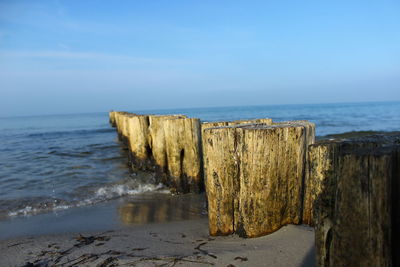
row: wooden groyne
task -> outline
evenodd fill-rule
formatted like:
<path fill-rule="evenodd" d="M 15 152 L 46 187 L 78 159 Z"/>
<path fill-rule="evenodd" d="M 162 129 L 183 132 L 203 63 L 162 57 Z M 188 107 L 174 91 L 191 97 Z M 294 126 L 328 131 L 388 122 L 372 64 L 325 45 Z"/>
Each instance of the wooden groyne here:
<path fill-rule="evenodd" d="M 317 260 L 318 266 L 358 266 L 363 265 L 386 266 L 399 266 L 400 236 L 400 135 L 378 135 L 349 140 L 315 141 L 315 125 L 307 121 L 274 122 L 270 119 L 212 122 L 205 122 L 182 115 L 141 115 L 124 112 L 110 112 L 110 123 L 117 128 L 120 139 L 129 148 L 130 162 L 133 169 L 156 171 L 159 181 L 170 187 L 173 192 L 182 193 L 206 191 L 208 203 L 209 231 L 211 235 L 227 235 L 235 233 L 243 237 L 255 237 L 271 233 L 288 224 L 307 224 L 315 227 Z"/>
<path fill-rule="evenodd" d="M 308 182 L 309 188 L 307 206 L 314 208 L 306 217 L 315 227 L 317 258 L 318 266 L 400 266 L 398 251 L 400 251 L 399 241 L 400 219 L 400 173 L 399 168 L 400 136 L 374 136 L 372 137 L 341 141 L 326 141 L 310 146 L 309 153 L 309 169 Z"/>
<path fill-rule="evenodd" d="M 227 125 L 238 125 L 256 123 L 271 124 L 273 120 L 269 119 L 243 120 L 212 123 L 202 123 L 198 118 L 189 118 L 184 115 L 143 115 L 124 112 L 111 111 L 109 115 L 110 124 L 117 129 L 119 138 L 127 147 L 129 151 L 129 162 L 133 170 L 146 170 L 155 172 L 157 181 L 167 185 L 174 192 L 178 193 L 199 192 L 204 191 L 204 184 L 202 146 L 202 130 L 216 124 Z"/>
<path fill-rule="evenodd" d="M 272 233 L 284 225 L 291 223 L 297 224 L 301 223 L 304 178 L 308 145 L 314 142 L 314 124 L 303 121 L 282 123 L 273 125 L 257 124 L 217 127 L 204 129 L 203 137 L 205 180 L 209 209 L 209 226 L 211 235 L 224 235 L 236 233 L 244 237 L 254 237 Z"/>

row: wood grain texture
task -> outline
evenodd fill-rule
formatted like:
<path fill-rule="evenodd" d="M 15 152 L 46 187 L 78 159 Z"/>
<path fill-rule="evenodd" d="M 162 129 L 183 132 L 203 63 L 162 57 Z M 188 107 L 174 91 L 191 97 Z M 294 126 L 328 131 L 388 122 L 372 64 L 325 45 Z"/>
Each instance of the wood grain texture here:
<path fill-rule="evenodd" d="M 238 153 L 236 144 L 237 140 L 236 133 L 236 129 L 232 127 L 218 127 L 205 129 L 203 133 L 203 149 L 204 171 L 204 175 L 208 204 L 209 229 L 210 235 L 226 235 L 234 233 L 234 201 L 238 196 L 234 189 L 234 179 L 238 178 L 239 169 Z"/>
<path fill-rule="evenodd" d="M 239 181 L 239 199 L 237 215 L 235 218 L 235 232 L 244 237 L 255 237 L 271 233 L 283 226 L 290 223 L 298 225 L 301 221 L 302 191 L 304 174 L 306 149 L 306 129 L 304 125 L 298 124 L 283 124 L 274 126 L 250 126 L 236 128 L 243 137 L 243 149 L 238 149 L 241 153 Z"/>
<path fill-rule="evenodd" d="M 149 143 L 149 117 L 145 115 L 136 115 L 132 116 L 129 116 L 126 121 L 127 125 L 128 139 L 128 145 L 130 153 L 130 160 L 133 170 L 144 170 L 153 169 L 152 154 Z"/>
<path fill-rule="evenodd" d="M 323 190 L 325 176 L 329 175 L 329 172 L 335 169 L 335 161 L 337 156 L 341 151 L 348 150 L 355 150 L 363 148 L 373 148 L 398 144 L 400 144 L 400 135 L 392 135 L 381 134 L 375 135 L 345 139 L 323 140 L 309 146 L 308 153 L 309 158 L 306 171 L 305 182 L 305 186 L 303 212 L 303 224 L 314 225 L 313 216 L 313 206 L 316 199 Z"/>
<path fill-rule="evenodd" d="M 303 122 L 292 122 L 285 124 L 274 125 L 258 124 L 228 126 L 205 129 L 203 133 L 203 143 L 206 189 L 209 205 L 210 235 L 228 234 L 234 232 L 244 237 L 254 237 L 270 233 L 289 223 L 300 224 L 302 213 L 302 199 L 306 161 L 307 144 L 312 143 L 314 137 L 309 132 L 314 125 Z M 307 140 L 310 135 L 312 140 Z"/>
<path fill-rule="evenodd" d="M 155 167 L 157 181 L 165 184 L 169 184 L 168 175 L 167 163 L 166 146 L 165 135 L 163 122 L 168 119 L 181 118 L 186 117 L 183 115 L 149 115 L 149 130 L 148 141 Z"/>
<path fill-rule="evenodd" d="M 207 122 L 202 122 L 201 125 L 201 129 L 203 134 L 203 130 L 209 128 L 225 126 L 232 126 L 242 124 L 262 124 L 271 125 L 272 123 L 272 119 L 268 118 L 264 118 L 260 119 L 244 120 L 227 121 Z"/>
<path fill-rule="evenodd" d="M 179 193 L 198 192 L 203 191 L 202 163 L 201 152 L 201 127 L 199 119 L 191 118 L 175 118 L 162 121 L 165 136 L 166 154 L 168 181 L 170 188 Z"/>
<path fill-rule="evenodd" d="M 125 115 L 126 116 L 130 113 L 124 112 L 116 112 L 114 116 L 115 116 L 115 121 L 117 132 L 119 136 L 120 140 L 123 136 L 124 138 L 123 132 L 125 127 L 124 126 Z"/>
<path fill-rule="evenodd" d="M 313 179 L 314 190 L 311 195 L 315 198 L 312 221 L 315 225 L 317 260 L 318 266 L 395 266 L 398 262 L 398 234 L 399 224 L 397 224 L 399 187 L 397 182 L 400 176 L 398 155 L 399 147 L 392 143 L 393 139 L 383 137 L 373 138 L 365 138 L 367 139 L 326 142 L 318 143 L 310 147 L 310 175 Z"/>

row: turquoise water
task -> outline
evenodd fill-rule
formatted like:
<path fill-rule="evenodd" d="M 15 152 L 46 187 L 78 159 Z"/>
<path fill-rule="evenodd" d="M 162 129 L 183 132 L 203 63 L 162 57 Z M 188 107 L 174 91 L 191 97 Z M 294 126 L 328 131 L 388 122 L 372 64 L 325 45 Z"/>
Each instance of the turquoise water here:
<path fill-rule="evenodd" d="M 126 153 L 119 144 L 115 131 L 108 123 L 108 112 L 102 113 L 5 118 L 0 118 L 0 219 L 30 215 L 67 209 L 74 207 L 91 205 L 120 198 L 129 195 L 135 195 L 148 192 L 168 193 L 161 185 L 154 184 L 154 178 L 149 174 L 131 173 L 126 165 L 127 159 Z M 139 113 L 170 114 L 180 113 L 207 121 L 246 119 L 268 117 L 275 121 L 298 120 L 309 120 L 317 124 L 317 136 L 354 131 L 400 131 L 400 102 L 379 103 L 330 104 L 229 107 L 140 111 L 132 109 L 127 111 Z"/>

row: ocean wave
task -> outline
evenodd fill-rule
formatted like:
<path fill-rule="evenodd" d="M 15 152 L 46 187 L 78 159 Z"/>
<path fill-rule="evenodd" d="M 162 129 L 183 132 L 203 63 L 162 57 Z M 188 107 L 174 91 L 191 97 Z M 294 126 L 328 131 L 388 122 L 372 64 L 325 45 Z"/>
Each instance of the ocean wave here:
<path fill-rule="evenodd" d="M 102 187 L 97 190 L 95 194 L 97 198 L 108 198 L 106 199 L 112 198 L 119 197 L 127 195 L 133 195 L 147 192 L 156 191 L 160 191 L 165 187 L 161 184 L 156 185 L 152 184 L 141 184 L 136 188 L 130 188 L 129 186 L 125 185 L 116 185 L 109 187 Z"/>
<path fill-rule="evenodd" d="M 91 205 L 106 201 L 115 199 L 126 196 L 137 195 L 151 192 L 164 193 L 169 194 L 170 191 L 161 184 L 144 183 L 138 180 L 131 179 L 109 184 L 108 184 L 91 188 L 88 187 L 79 189 L 67 199 L 58 199 L 41 197 L 25 199 L 15 199 L 6 201 L 4 200 L 0 201 L 0 218 L 15 217 L 23 216 L 27 217 L 39 214 L 64 210 L 71 208 Z"/>
<path fill-rule="evenodd" d="M 27 206 L 23 208 L 13 211 L 12 211 L 8 213 L 8 217 L 25 216 L 29 216 L 47 212 L 49 211 L 53 211 L 54 212 L 67 209 L 73 207 L 73 205 L 54 205 L 56 206 L 45 208 L 35 207 L 31 206 Z"/>

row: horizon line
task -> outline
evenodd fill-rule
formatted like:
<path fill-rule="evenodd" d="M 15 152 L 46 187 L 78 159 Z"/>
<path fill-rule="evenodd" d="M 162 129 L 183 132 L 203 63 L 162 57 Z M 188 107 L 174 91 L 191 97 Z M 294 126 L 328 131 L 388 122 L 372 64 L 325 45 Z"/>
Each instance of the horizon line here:
<path fill-rule="evenodd" d="M 303 105 L 307 106 L 312 105 L 321 105 L 344 104 L 351 104 L 384 103 L 400 103 L 400 100 L 392 100 L 388 101 L 362 101 L 340 102 L 305 103 L 301 104 L 297 103 L 283 104 L 266 104 L 244 105 L 236 105 L 220 106 L 216 106 L 204 107 L 206 106 L 198 107 L 200 106 L 194 107 L 188 107 L 166 108 L 154 108 L 138 109 L 137 110 L 133 109 L 128 111 L 131 112 L 162 111 L 177 110 L 203 109 L 233 108 L 242 107 L 251 107 L 274 106 L 296 106 Z M 61 113 L 44 114 L 28 115 L 20 115 L 4 116 L 0 116 L 0 119 L 19 118 L 39 117 L 50 116 L 59 116 L 82 115 L 86 115 L 93 114 L 106 113 L 112 111 L 127 111 L 123 109 L 119 110 L 110 109 L 107 111 L 93 111 L 83 112 Z"/>

